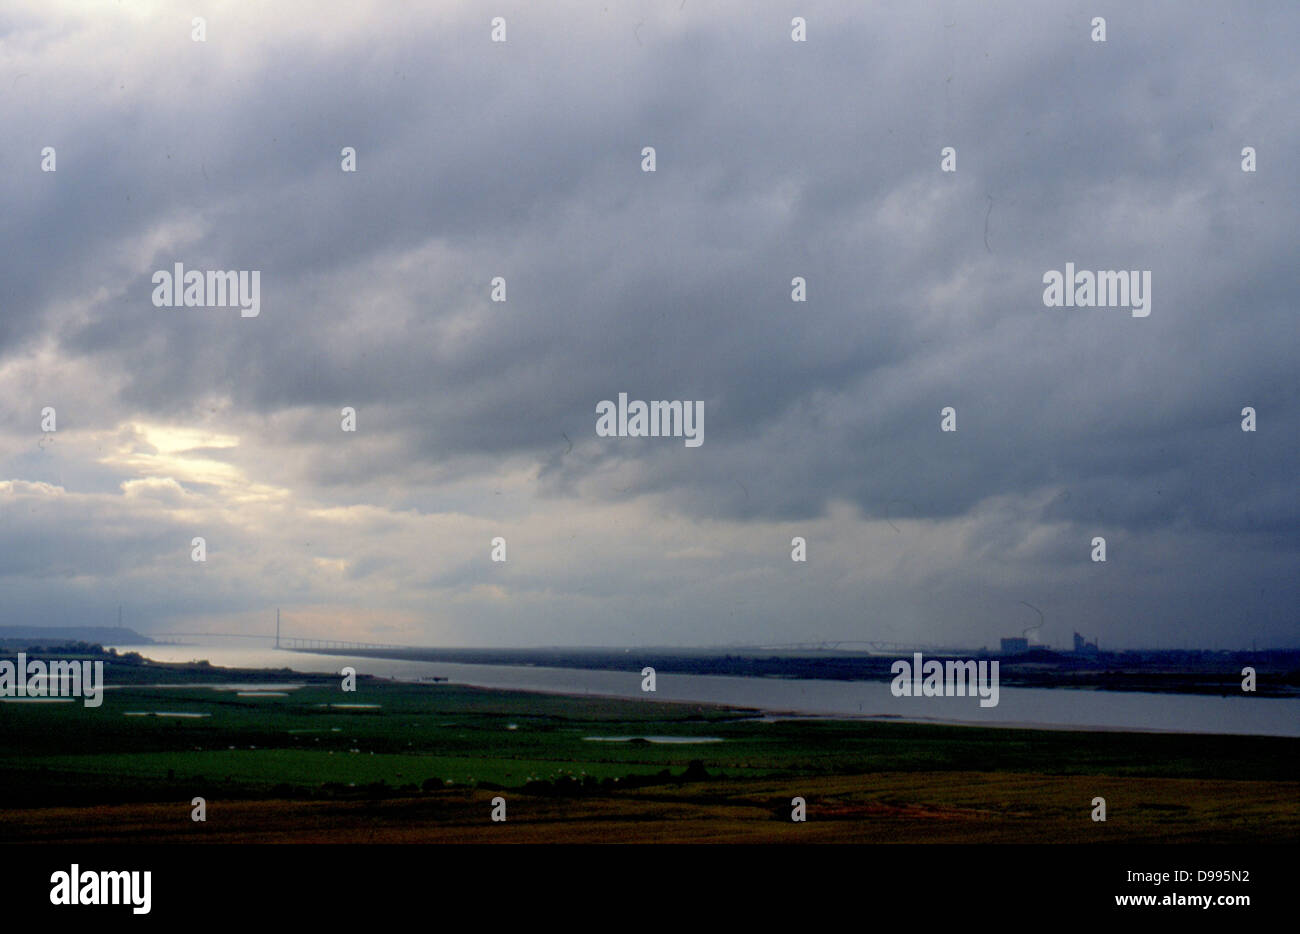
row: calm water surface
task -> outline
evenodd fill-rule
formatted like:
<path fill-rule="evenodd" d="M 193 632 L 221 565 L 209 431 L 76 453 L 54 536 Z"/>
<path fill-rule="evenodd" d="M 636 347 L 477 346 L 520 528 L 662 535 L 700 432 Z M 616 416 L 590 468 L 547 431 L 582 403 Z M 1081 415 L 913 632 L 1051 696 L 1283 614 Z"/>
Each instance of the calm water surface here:
<path fill-rule="evenodd" d="M 439 676 L 459 684 L 575 695 L 585 694 L 665 701 L 708 703 L 754 708 L 773 714 L 885 718 L 912 721 L 1065 728 L 1145 730 L 1300 737 L 1300 698 L 1231 697 L 1082 690 L 1001 687 L 998 707 L 980 708 L 978 697 L 952 698 L 893 697 L 888 682 L 849 682 L 659 673 L 655 695 L 641 692 L 640 664 L 630 664 L 627 672 L 558 668 L 391 660 L 230 646 L 150 646 L 117 646 L 118 651 L 135 651 L 160 661 L 177 662 L 205 659 L 217 666 L 247 668 L 291 668 L 301 672 L 336 673 L 346 664 L 355 667 L 358 673 L 408 680 Z"/>

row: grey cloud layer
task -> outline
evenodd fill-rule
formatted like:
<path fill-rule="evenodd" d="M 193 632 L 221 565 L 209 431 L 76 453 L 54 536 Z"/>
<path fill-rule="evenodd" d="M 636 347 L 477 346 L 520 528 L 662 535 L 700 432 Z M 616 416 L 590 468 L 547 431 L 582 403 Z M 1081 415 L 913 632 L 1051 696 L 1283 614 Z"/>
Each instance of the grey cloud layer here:
<path fill-rule="evenodd" d="M 368 503 L 426 514 L 456 511 L 520 529 L 560 504 L 595 517 L 643 501 L 645 522 L 691 521 L 702 543 L 721 528 L 770 530 L 779 575 L 788 573 L 788 524 L 836 517 L 843 534 L 952 536 L 968 520 L 983 531 L 929 564 L 913 588 L 892 587 L 880 614 L 927 633 L 967 614 L 991 627 L 1024 586 L 1055 573 L 1058 612 L 1094 630 L 1137 608 L 1162 606 L 1154 638 L 1186 628 L 1294 639 L 1297 585 L 1295 245 L 1295 8 L 1157 5 L 1110 15 L 1107 44 L 1087 41 L 1089 12 L 1059 4 L 1026 12 L 1021 4 L 809 10 L 809 43 L 790 43 L 785 6 L 668 4 L 636 10 L 509 8 L 510 42 L 489 44 L 485 17 L 470 7 L 427 16 L 362 7 L 350 29 L 274 13 L 209 14 L 209 42 L 190 43 L 187 11 L 147 20 L 46 16 L 35 6 L 0 22 L 4 125 L 0 367 L 49 347 L 104 394 L 61 407 L 61 419 L 96 410 L 93 431 L 135 420 L 238 426 L 242 447 L 209 454 L 320 507 Z M 823 586 L 773 613 L 756 600 L 743 555 L 689 606 L 647 610 L 633 641 L 654 641 L 685 614 L 699 621 L 680 632 L 738 639 L 754 628 L 799 639 L 815 617 L 841 634 L 860 624 L 863 585 Z M 595 403 L 623 391 L 640 398 L 705 399 L 704 447 L 594 439 Z M 530 605 L 522 635 L 493 629 L 504 641 L 599 641 L 601 609 L 565 630 L 557 607 L 637 592 L 645 564 L 631 560 L 556 579 L 550 608 Z M 1041 274 L 1065 265 L 1153 270 L 1153 314 L 1138 321 L 1121 309 L 1044 309 Z M 149 274 L 178 261 L 192 268 L 261 269 L 263 314 L 152 307 Z M 51 465 L 29 452 L 39 400 L 5 381 L 3 478 L 56 482 Z M 415 614 L 430 588 L 488 585 L 475 560 L 400 573 L 394 603 Z M 134 474 L 90 455 L 58 465 L 76 492 L 108 488 Z M 1127 543 L 1106 567 L 1111 590 L 1076 583 L 1091 534 Z M 145 542 L 173 532 L 174 507 L 159 516 L 128 508 L 119 516 Z M 0 539 L 5 575 L 33 574 L 21 524 Z M 71 548 L 66 558 L 105 580 L 121 572 Z M 536 479 L 501 498 L 495 477 L 520 470 Z M 340 406 L 356 406 L 363 431 L 340 440 Z M 1236 427 L 1243 404 L 1260 410 L 1260 432 L 1246 436 Z M 42 145 L 58 146 L 59 172 L 36 172 Z M 242 602 L 250 611 L 276 595 L 251 581 Z M 1258 174 L 1238 170 L 1242 145 L 1260 150 Z M 509 302 L 487 301 L 492 276 L 508 278 Z M 958 408 L 958 433 L 937 431 L 942 406 Z M 808 278 L 808 304 L 788 301 L 793 275 Z M 639 172 L 641 146 L 658 148 L 658 173 Z M 957 174 L 937 171 L 944 145 L 958 147 Z M 338 171 L 343 145 L 358 147 L 358 173 Z M 177 602 L 174 583 L 158 578 L 159 605 Z M 398 560 L 382 548 L 350 572 Z M 738 604 L 764 617 L 753 625 L 733 620 Z M 666 561 L 662 580 L 678 579 L 682 561 Z"/>

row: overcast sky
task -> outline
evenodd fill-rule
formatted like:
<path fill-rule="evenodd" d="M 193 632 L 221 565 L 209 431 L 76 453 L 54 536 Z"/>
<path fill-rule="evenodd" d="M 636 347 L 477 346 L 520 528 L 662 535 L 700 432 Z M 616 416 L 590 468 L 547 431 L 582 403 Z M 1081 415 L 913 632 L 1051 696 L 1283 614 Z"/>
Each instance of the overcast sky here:
<path fill-rule="evenodd" d="M 1061 647 L 1076 628 L 1108 647 L 1300 643 L 1297 475 L 1298 6 L 1292 4 L 678 2 L 298 3 L 6 0 L 0 18 L 0 625 L 113 625 L 119 604 L 138 631 L 270 632 L 279 605 L 289 633 L 405 643 L 460 645 L 687 645 L 853 639 L 991 646 L 1044 618 L 1041 640 Z M 623 391 L 633 399 L 703 401 L 705 440 L 597 437 L 596 404 Z M 180 262 L 189 270 L 260 270 L 261 311 L 153 306 L 151 276 Z M 1152 271 L 1151 309 L 1044 307 L 1043 274 L 1066 266 Z M 792 537 L 807 538 L 807 563 L 791 561 Z M 957 172 L 940 171 L 942 147 L 956 147 Z M 492 277 L 507 279 L 507 302 L 490 301 Z M 491 42 L 492 16 L 506 18 L 507 42 Z M 792 277 L 807 279 L 807 302 L 791 302 Z M 1107 41 L 1092 42 L 1092 16 L 1106 16 Z M 791 41 L 792 17 L 807 19 L 807 42 Z M 1258 431 L 1242 432 L 1242 407 L 1257 409 Z M 956 409 L 957 432 L 939 430 L 943 407 Z M 207 539 L 207 561 L 191 561 L 192 537 Z M 506 538 L 507 561 L 489 560 L 494 536 Z M 656 147 L 656 172 L 642 172 L 642 147 Z M 357 431 L 341 430 L 342 407 L 356 408 Z M 1242 172 L 1244 146 L 1256 148 L 1258 171 Z M 1093 537 L 1106 538 L 1106 563 L 1091 560 Z M 57 431 L 41 431 L 43 407 L 55 407 Z M 340 168 L 345 146 L 357 150 L 355 174 Z M 41 171 L 43 147 L 55 147 L 56 171 Z M 206 42 L 193 41 L 193 16 L 206 18 Z"/>

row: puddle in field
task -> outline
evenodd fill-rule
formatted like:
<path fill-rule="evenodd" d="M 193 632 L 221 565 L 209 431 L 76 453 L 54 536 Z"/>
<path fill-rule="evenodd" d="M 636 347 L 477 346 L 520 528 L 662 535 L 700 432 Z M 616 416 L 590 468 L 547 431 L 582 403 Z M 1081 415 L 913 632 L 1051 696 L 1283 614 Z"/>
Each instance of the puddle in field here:
<path fill-rule="evenodd" d="M 714 737 L 651 736 L 585 736 L 584 741 L 603 742 L 630 742 L 638 740 L 656 744 L 689 744 L 723 742 L 724 738 Z"/>
<path fill-rule="evenodd" d="M 104 689 L 133 691 L 137 690 L 168 689 L 210 690 L 218 692 L 286 692 L 295 691 L 307 685 L 300 682 L 269 682 L 265 683 L 251 682 L 233 683 L 170 683 L 148 684 L 116 684 L 104 685 Z"/>
<path fill-rule="evenodd" d="M 145 716 L 168 717 L 191 718 L 201 718 L 210 717 L 211 713 L 181 712 L 151 711 L 126 711 L 123 716 Z"/>

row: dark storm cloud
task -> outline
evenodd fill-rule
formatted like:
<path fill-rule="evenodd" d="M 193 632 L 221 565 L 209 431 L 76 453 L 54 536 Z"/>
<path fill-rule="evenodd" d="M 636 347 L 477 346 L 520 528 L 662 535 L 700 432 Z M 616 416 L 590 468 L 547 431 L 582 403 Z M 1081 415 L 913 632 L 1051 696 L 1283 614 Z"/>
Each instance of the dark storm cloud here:
<path fill-rule="evenodd" d="M 11 141 L 3 160 L 0 353 L 20 356 L 41 340 L 121 381 L 107 403 L 125 413 L 186 420 L 218 396 L 280 452 L 281 481 L 344 503 L 360 488 L 399 507 L 430 504 L 438 484 L 515 464 L 533 465 L 544 497 L 598 504 L 653 494 L 666 512 L 736 523 L 814 520 L 842 501 L 868 519 L 949 521 L 982 516 L 991 499 L 1032 501 L 1001 534 L 1010 548 L 1044 525 L 1139 539 L 1149 547 L 1191 548 L 1226 575 L 1266 575 L 1265 597 L 1245 579 L 1240 597 L 1276 622 L 1296 592 L 1283 565 L 1258 560 L 1259 547 L 1296 554 L 1295 212 L 1294 8 L 1158 5 L 1116 11 L 972 4 L 863 10 L 809 5 L 809 43 L 791 43 L 785 7 L 744 5 L 616 15 L 582 5 L 562 16 L 509 7 L 510 42 L 492 46 L 477 11 L 389 20 L 379 12 L 353 35 L 320 42 L 281 23 L 215 22 L 206 46 L 143 28 L 96 68 L 61 70 L 57 43 L 39 50 L 35 74 L 8 89 L 2 105 Z M 705 400 L 705 445 L 594 438 L 595 404 L 622 391 L 634 398 Z M 150 274 L 179 260 L 189 268 L 262 270 L 262 313 L 152 307 Z M 1041 275 L 1070 261 L 1085 269 L 1152 269 L 1152 316 L 1141 320 L 1118 308 L 1044 308 Z M 356 406 L 370 446 L 338 446 L 338 409 Z M 1042 546 L 1041 560 L 1069 567 L 1085 547 L 1073 538 Z M 1175 576 L 1160 596 L 1191 611 L 1202 598 Z M 33 171 L 41 145 L 59 146 L 58 179 Z M 36 41 L 18 16 L 3 27 L 22 49 Z M 1108 42 L 1088 41 L 1091 16 L 1108 15 Z M 1241 146 L 1259 148 L 1259 173 L 1239 171 Z M 1241 406 L 1260 411 L 1260 432 L 1239 431 Z M 342 146 L 358 148 L 358 173 L 338 170 Z M 509 302 L 489 302 L 488 282 L 506 276 Z M 957 147 L 958 172 L 939 172 L 940 148 Z M 790 302 L 791 277 L 807 277 L 809 302 Z M 958 433 L 939 432 L 939 410 L 957 408 Z M 658 172 L 639 171 L 643 145 L 657 147 Z"/>

